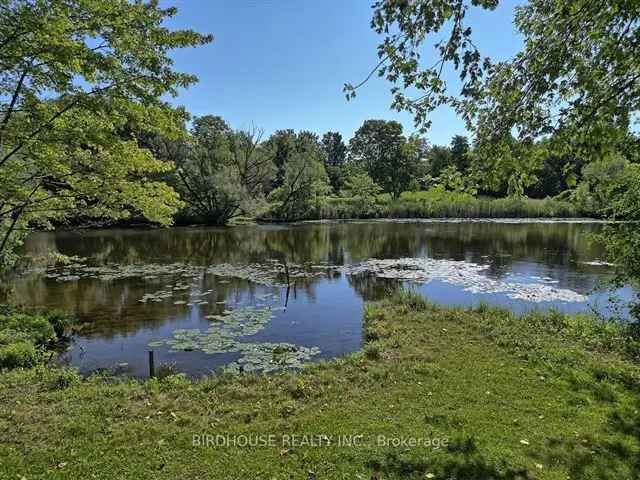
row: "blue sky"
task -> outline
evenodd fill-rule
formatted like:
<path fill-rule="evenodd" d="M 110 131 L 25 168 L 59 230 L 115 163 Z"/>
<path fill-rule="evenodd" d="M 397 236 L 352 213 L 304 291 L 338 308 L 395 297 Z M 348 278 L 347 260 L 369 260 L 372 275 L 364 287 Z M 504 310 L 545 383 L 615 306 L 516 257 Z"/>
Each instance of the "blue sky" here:
<path fill-rule="evenodd" d="M 364 120 L 374 118 L 401 121 L 407 134 L 414 131 L 411 115 L 390 110 L 389 83 L 376 77 L 360 90 L 355 100 L 347 102 L 341 90 L 345 82 L 359 83 L 377 62 L 376 47 L 381 38 L 369 28 L 372 2 L 364 0 L 175 0 L 164 1 L 163 5 L 177 5 L 179 12 L 167 25 L 173 28 L 191 28 L 203 33 L 212 33 L 216 39 L 207 46 L 176 51 L 172 54 L 177 69 L 198 75 L 199 83 L 182 92 L 172 102 L 184 106 L 195 115 L 215 114 L 223 116 L 233 128 L 246 128 L 253 124 L 264 129 L 267 135 L 278 129 L 310 130 L 320 134 L 330 130 L 339 131 L 347 141 Z M 501 7 L 492 13 L 473 8 L 467 16 L 482 54 L 497 58 L 508 58 L 517 52 L 522 44 L 512 25 L 515 0 L 504 0 Z M 442 108 L 432 114 L 433 126 L 426 136 L 431 144 L 448 144 L 453 134 L 466 134 L 464 125 L 449 108 Z M 445 77 L 454 86 L 457 76 L 449 71 Z M 439 38 L 431 37 L 427 45 L 435 43 Z"/>

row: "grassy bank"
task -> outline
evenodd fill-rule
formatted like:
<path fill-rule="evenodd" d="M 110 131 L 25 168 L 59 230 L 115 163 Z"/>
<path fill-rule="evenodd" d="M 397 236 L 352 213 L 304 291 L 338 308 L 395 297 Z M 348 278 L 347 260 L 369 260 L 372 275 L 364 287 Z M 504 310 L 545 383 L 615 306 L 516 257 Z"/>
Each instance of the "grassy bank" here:
<path fill-rule="evenodd" d="M 640 369 L 637 364 L 640 349 L 627 328 L 603 324 L 586 317 L 571 317 L 554 313 L 520 316 L 492 308 L 456 309 L 432 306 L 416 295 L 405 293 L 387 303 L 368 305 L 365 316 L 366 344 L 361 352 L 340 360 L 314 365 L 297 374 L 222 376 L 192 382 L 177 375 L 142 383 L 97 376 L 83 381 L 66 371 L 41 367 L 2 373 L 0 379 L 0 478 L 55 479 L 115 478 L 334 479 L 369 478 L 378 470 L 380 478 L 539 479 L 608 479 L 636 478 L 640 471 L 640 418 Z M 193 435 L 274 435 L 270 446 L 193 446 Z M 355 446 L 338 446 L 339 435 L 364 435 Z M 317 446 L 300 445 L 282 435 L 303 435 Z M 392 437 L 405 442 L 394 447 Z M 332 439 L 318 439 L 315 435 L 329 435 Z"/>

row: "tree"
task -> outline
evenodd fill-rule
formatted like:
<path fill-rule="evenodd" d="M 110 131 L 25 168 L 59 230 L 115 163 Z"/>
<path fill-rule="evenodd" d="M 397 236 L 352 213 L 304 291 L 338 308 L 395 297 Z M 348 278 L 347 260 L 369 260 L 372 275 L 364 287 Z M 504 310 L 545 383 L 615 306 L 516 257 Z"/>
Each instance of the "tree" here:
<path fill-rule="evenodd" d="M 453 161 L 450 147 L 434 145 L 430 147 L 427 153 L 428 174 L 434 177 L 438 177 L 443 169 L 449 166 L 453 165 Z"/>
<path fill-rule="evenodd" d="M 140 147 L 136 137 L 121 135 L 125 131 L 148 131 L 175 138 L 182 134 L 183 112 L 172 108 L 161 98 L 195 82 L 195 77 L 174 71 L 169 53 L 172 49 L 208 43 L 212 38 L 187 30 L 170 31 L 162 23 L 177 12 L 174 8 L 160 8 L 157 3 L 94 0 L 40 1 L 15 0 L 4 4 L 0 12 L 0 261 L 4 266 L 13 260 L 12 252 L 33 226 L 47 227 L 77 216 L 120 219 L 139 214 L 152 221 L 167 225 L 180 204 L 177 194 L 163 182 L 150 180 L 149 176 L 171 170 L 172 164 L 154 158 L 148 150 Z"/>
<path fill-rule="evenodd" d="M 323 135 L 321 143 L 325 158 L 325 165 L 334 166 L 340 166 L 346 161 L 346 147 L 343 141 L 342 136 L 339 132 L 328 132 Z"/>
<path fill-rule="evenodd" d="M 450 151 L 451 153 L 451 160 L 458 171 L 464 173 L 469 167 L 469 154 L 470 148 L 468 139 L 466 136 L 456 135 L 452 138 Z"/>
<path fill-rule="evenodd" d="M 381 186 L 385 192 L 391 193 L 394 198 L 398 198 L 401 192 L 406 189 L 416 174 L 419 157 L 419 151 L 418 144 L 414 141 L 408 142 L 402 134 L 402 127 L 398 122 L 379 120 L 366 120 L 356 132 L 349 144 L 350 160 L 360 165 L 365 170 L 375 183 Z"/>
<path fill-rule="evenodd" d="M 580 156 L 567 153 L 565 154 L 556 154 L 550 151 L 544 158 L 541 171 L 537 174 L 538 180 L 526 190 L 526 195 L 535 198 L 553 197 L 568 191 L 570 189 L 576 187 L 581 177 L 581 172 L 585 162 L 584 158 Z"/>
<path fill-rule="evenodd" d="M 177 175 L 178 180 L 177 187 L 187 206 L 186 212 L 189 217 L 210 224 L 223 224 L 240 212 L 243 193 L 239 176 L 236 171 L 231 168 L 230 136 L 232 131 L 221 117 L 213 116 L 204 116 L 195 119 L 191 133 L 192 138 L 189 152 L 183 163 L 178 164 Z"/>
<path fill-rule="evenodd" d="M 355 202 L 356 207 L 359 212 L 372 212 L 375 205 L 376 197 L 381 191 L 381 189 L 366 172 L 355 172 L 347 177 L 345 180 L 344 196 L 352 198 Z"/>
<path fill-rule="evenodd" d="M 477 135 L 500 138 L 516 128 L 520 137 L 532 139 L 542 134 L 563 131 L 591 133 L 602 121 L 625 128 L 640 105 L 640 44 L 636 39 L 640 19 L 640 4 L 636 2 L 577 0 L 573 1 L 533 0 L 515 8 L 515 26 L 523 37 L 524 49 L 511 60 L 494 63 L 488 58 L 483 58 L 474 41 L 472 27 L 466 23 L 472 8 L 493 10 L 500 0 L 419 0 L 413 1 L 379 0 L 374 2 L 371 28 L 384 37 L 378 48 L 379 62 L 363 82 L 357 85 L 345 84 L 345 94 L 351 99 L 375 72 L 392 82 L 393 108 L 411 111 L 418 126 L 427 128 L 431 125 L 427 115 L 440 105 L 450 104 L 466 119 Z M 423 43 L 444 32 L 446 36 L 436 44 L 437 59 L 420 62 Z M 450 91 L 442 76 L 445 67 L 457 70 L 462 81 L 458 95 Z M 414 99 L 408 93 L 415 89 L 420 93 Z"/>
<path fill-rule="evenodd" d="M 272 159 L 276 169 L 276 174 L 272 186 L 274 188 L 281 186 L 284 180 L 285 172 L 285 165 L 294 153 L 295 148 L 296 136 L 294 131 L 290 129 L 285 130 L 278 130 L 272 134 L 266 143 L 265 147 L 271 150 Z"/>
<path fill-rule="evenodd" d="M 480 186 L 487 190 L 512 197 L 522 197 L 526 188 L 534 184 L 538 180 L 537 173 L 541 170 L 542 160 L 547 152 L 539 146 L 529 142 L 519 141 L 509 135 L 499 139 L 479 142 L 474 149 L 472 159 L 474 174 L 479 180 Z"/>
<path fill-rule="evenodd" d="M 263 130 L 252 126 L 250 130 L 235 132 L 230 136 L 230 143 L 231 161 L 238 174 L 240 180 L 250 197 L 255 200 L 262 200 L 263 194 L 270 186 L 275 175 L 275 167 L 271 153 L 268 149 L 261 145 Z"/>
<path fill-rule="evenodd" d="M 582 171 L 582 178 L 576 189 L 572 193 L 572 197 L 581 210 L 597 216 L 607 216 L 616 214 L 624 219 L 627 215 L 621 215 L 620 209 L 615 206 L 620 194 L 628 190 L 628 184 L 627 179 L 636 177 L 631 163 L 624 157 L 616 154 L 587 164 Z"/>
<path fill-rule="evenodd" d="M 460 193 L 467 193 L 474 196 L 477 192 L 477 188 L 473 177 L 463 175 L 460 171 L 458 171 L 454 165 L 449 165 L 442 170 L 440 174 L 435 180 L 436 186 L 440 187 L 441 189 Z"/>
<path fill-rule="evenodd" d="M 186 217 L 209 224 L 225 224 L 231 219 L 239 215 L 253 214 L 263 208 L 265 200 L 263 193 L 263 187 L 271 181 L 274 170 L 270 152 L 266 151 L 260 146 L 261 130 L 256 128 L 249 131 L 233 131 L 221 117 L 209 115 L 194 119 L 188 154 L 178 164 L 176 187 L 187 204 Z"/>
<path fill-rule="evenodd" d="M 338 192 L 343 187 L 343 168 L 346 158 L 346 147 L 343 141 L 341 134 L 337 132 L 328 132 L 323 135 L 321 143 L 324 156 L 324 162 L 330 184 L 334 192 Z"/>
<path fill-rule="evenodd" d="M 316 134 L 303 131 L 294 137 L 292 153 L 286 160 L 283 169 L 283 183 L 271 193 L 269 198 L 274 203 L 273 211 L 278 218 L 288 220 L 293 220 L 305 218 L 316 208 L 320 206 L 323 197 L 328 194 L 330 189 L 323 163 L 321 151 Z"/>

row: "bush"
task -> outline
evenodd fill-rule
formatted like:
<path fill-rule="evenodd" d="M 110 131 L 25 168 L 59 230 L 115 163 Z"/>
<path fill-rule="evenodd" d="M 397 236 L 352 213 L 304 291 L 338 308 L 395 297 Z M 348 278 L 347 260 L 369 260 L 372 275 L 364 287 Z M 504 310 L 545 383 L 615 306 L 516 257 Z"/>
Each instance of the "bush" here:
<path fill-rule="evenodd" d="M 46 347 L 60 339 L 65 337 L 67 329 L 72 323 L 72 317 L 57 311 L 37 313 L 26 313 L 13 306 L 5 305 L 0 305 L 0 368 L 30 367 L 36 365 L 42 356 L 38 352 L 38 347 Z"/>
<path fill-rule="evenodd" d="M 52 377 L 50 383 L 51 388 L 58 390 L 65 389 L 80 383 L 80 377 L 76 370 L 68 368 L 64 368 L 59 370 L 52 372 Z"/>
<path fill-rule="evenodd" d="M 58 339 L 65 338 L 69 328 L 73 323 L 73 318 L 69 315 L 63 312 L 54 310 L 52 311 L 47 311 L 42 314 L 44 317 L 52 327 Z"/>
<path fill-rule="evenodd" d="M 4 337 L 11 336 L 15 338 L 27 338 L 37 345 L 44 345 L 57 339 L 56 333 L 53 327 L 46 318 L 40 315 L 31 315 L 23 313 L 10 313 L 7 315 L 0 315 L 0 332 L 2 332 Z"/>
<path fill-rule="evenodd" d="M 39 360 L 39 354 L 34 344 L 27 341 L 20 341 L 0 347 L 0 368 L 8 368 L 8 369 L 21 367 L 26 368 L 35 366 Z"/>

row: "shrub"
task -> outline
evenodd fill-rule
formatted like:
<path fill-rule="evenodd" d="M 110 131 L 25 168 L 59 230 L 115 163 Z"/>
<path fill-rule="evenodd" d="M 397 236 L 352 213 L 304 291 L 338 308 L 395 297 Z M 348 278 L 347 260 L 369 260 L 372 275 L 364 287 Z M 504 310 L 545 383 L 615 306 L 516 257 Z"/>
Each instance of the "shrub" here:
<path fill-rule="evenodd" d="M 380 350 L 378 346 L 374 344 L 369 344 L 365 346 L 364 351 L 365 357 L 370 360 L 378 360 L 382 357 L 381 356 Z"/>
<path fill-rule="evenodd" d="M 31 315 L 23 313 L 12 313 L 5 315 L 0 315 L 0 332 L 5 332 L 5 337 L 8 331 L 17 338 L 28 338 L 34 343 L 38 345 L 44 345 L 57 339 L 54 328 L 45 317 L 38 315 Z"/>
<path fill-rule="evenodd" d="M 14 343 L 0 347 L 0 368 L 8 368 L 8 369 L 21 367 L 26 368 L 35 366 L 38 362 L 39 358 L 39 354 L 34 344 L 27 341 L 19 341 Z"/>
<path fill-rule="evenodd" d="M 69 315 L 60 311 L 54 310 L 52 311 L 48 311 L 43 313 L 43 315 L 52 327 L 58 339 L 66 337 L 66 333 L 69 328 L 73 323 L 73 318 Z"/>
<path fill-rule="evenodd" d="M 52 377 L 50 383 L 51 388 L 59 390 L 65 389 L 75 385 L 79 384 L 81 379 L 77 371 L 69 368 L 64 368 L 52 372 Z"/>

